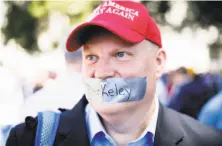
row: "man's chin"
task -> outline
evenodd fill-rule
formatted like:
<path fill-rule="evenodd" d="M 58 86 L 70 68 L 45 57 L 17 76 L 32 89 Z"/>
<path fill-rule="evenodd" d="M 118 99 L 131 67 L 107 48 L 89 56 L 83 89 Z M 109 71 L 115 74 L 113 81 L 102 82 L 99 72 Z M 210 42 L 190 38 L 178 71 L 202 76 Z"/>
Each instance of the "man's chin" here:
<path fill-rule="evenodd" d="M 95 111 L 101 115 L 119 115 L 119 114 L 127 112 L 133 109 L 134 107 L 135 109 L 135 102 L 123 102 L 121 103 L 108 103 L 92 104 L 92 105 Z"/>

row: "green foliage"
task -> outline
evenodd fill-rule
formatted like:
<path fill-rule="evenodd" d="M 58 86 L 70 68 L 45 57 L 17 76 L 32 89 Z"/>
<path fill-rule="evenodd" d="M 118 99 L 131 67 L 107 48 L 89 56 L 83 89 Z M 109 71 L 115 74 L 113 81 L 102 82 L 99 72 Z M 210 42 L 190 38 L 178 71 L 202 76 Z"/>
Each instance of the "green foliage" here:
<path fill-rule="evenodd" d="M 27 3 L 24 3 L 22 7 L 12 2 L 7 2 L 8 6 L 9 4 L 9 8 L 6 18 L 7 16 L 8 22 L 6 26 L 7 27 L 2 28 L 2 31 L 5 37 L 5 45 L 11 39 L 15 39 L 17 43 L 18 43 L 23 47 L 27 49 L 27 51 L 31 52 L 37 49 L 36 40 L 36 29 L 38 20 L 31 16 L 30 13 L 27 12 L 25 8 L 26 8 Z"/>
<path fill-rule="evenodd" d="M 40 19 L 46 16 L 50 13 L 56 11 L 66 15 L 70 17 L 72 23 L 77 23 L 84 20 L 93 10 L 95 7 L 99 5 L 100 1 L 33 1 L 28 7 L 28 11 L 32 16 L 37 18 Z"/>
<path fill-rule="evenodd" d="M 36 18 L 41 18 L 47 15 L 48 11 L 47 7 L 46 6 L 46 2 L 44 1 L 34 1 L 29 4 L 31 5 L 28 5 L 28 10 L 27 8 L 29 14 Z"/>
<path fill-rule="evenodd" d="M 39 32 L 45 30 L 41 28 L 43 24 L 43 28 L 47 28 L 47 19 L 50 14 L 56 11 L 68 16 L 72 25 L 80 22 L 84 20 L 102 1 L 95 1 L 77 0 L 75 1 L 7 1 L 5 2 L 9 7 L 7 14 L 7 24 L 2 30 L 3 34 L 5 37 L 5 44 L 11 39 L 13 39 L 29 52 L 38 50 L 37 44 L 37 40 Z M 222 12 L 221 10 L 222 6 L 221 2 L 204 1 L 202 2 L 188 2 L 189 7 L 189 11 L 187 16 L 180 27 L 175 29 L 180 31 L 183 28 L 188 26 L 193 27 L 199 26 L 206 27 L 214 25 L 219 29 L 220 33 L 222 32 Z M 165 25 L 170 25 L 166 21 L 165 15 L 171 8 L 171 3 L 167 1 L 142 1 L 143 4 L 148 8 L 151 15 L 158 23 Z M 59 25 L 58 23 L 54 25 Z"/>
<path fill-rule="evenodd" d="M 44 21 L 44 25 L 43 28 L 46 28 L 48 23 L 46 22 L 49 15 L 50 14 L 56 11 L 66 15 L 70 18 L 71 24 L 79 23 L 80 22 L 84 20 L 93 10 L 96 7 L 102 2 L 98 1 L 37 1 L 23 2 L 9 1 L 4 2 L 9 6 L 9 8 L 6 16 L 7 18 L 7 25 L 3 28 L 2 29 L 3 34 L 5 37 L 5 45 L 11 39 L 13 39 L 29 52 L 37 51 L 39 50 L 37 46 L 37 40 L 39 32 L 37 31 L 43 31 L 42 26 L 40 30 L 39 28 L 40 24 Z M 55 24 L 58 25 L 60 24 Z"/>

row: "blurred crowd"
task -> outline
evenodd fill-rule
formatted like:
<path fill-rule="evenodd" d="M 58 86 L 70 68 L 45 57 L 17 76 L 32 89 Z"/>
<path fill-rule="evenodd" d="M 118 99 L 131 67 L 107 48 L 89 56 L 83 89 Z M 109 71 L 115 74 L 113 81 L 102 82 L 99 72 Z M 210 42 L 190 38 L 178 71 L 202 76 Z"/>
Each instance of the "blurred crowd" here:
<path fill-rule="evenodd" d="M 169 72 L 163 75 L 157 84 L 157 95 L 163 105 L 172 109 L 190 116 L 200 121 L 205 124 L 212 126 L 219 129 L 222 129 L 222 76 L 218 73 L 204 73 L 198 74 L 193 71 L 193 69 L 182 67 L 177 69 Z"/>
<path fill-rule="evenodd" d="M 10 129 L 14 126 L 25 121 L 28 116 L 36 116 L 38 112 L 45 111 L 54 111 L 58 112 L 65 109 L 71 109 L 77 103 L 84 93 L 82 84 L 81 79 L 80 71 L 81 67 L 81 51 L 78 51 L 74 53 L 61 53 L 64 57 L 65 61 L 65 67 L 59 69 L 64 71 L 56 70 L 45 70 L 39 73 L 37 76 L 33 77 L 32 81 L 27 82 L 27 81 L 18 77 L 18 76 L 14 71 L 3 64 L 0 68 L 0 117 L 0 145 L 4 145 L 5 139 L 9 133 Z M 58 59 L 57 57 L 53 59 Z"/>

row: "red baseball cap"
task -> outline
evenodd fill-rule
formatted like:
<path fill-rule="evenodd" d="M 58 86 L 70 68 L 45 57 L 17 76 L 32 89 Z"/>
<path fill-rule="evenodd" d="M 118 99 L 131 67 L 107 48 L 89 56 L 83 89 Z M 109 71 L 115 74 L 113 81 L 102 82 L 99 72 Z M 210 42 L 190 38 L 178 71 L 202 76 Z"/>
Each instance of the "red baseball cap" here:
<path fill-rule="evenodd" d="M 154 43 L 160 48 L 162 47 L 161 37 L 160 32 L 155 22 L 144 5 L 138 2 L 132 1 L 112 1 L 108 0 L 110 1 L 106 1 L 97 7 L 92 13 L 87 20 L 87 21 L 77 26 L 70 34 L 66 42 L 66 47 L 67 51 L 71 52 L 75 51 L 80 48 L 83 44 L 81 42 L 81 36 L 88 35 L 83 32 L 91 26 L 99 26 L 104 28 L 110 31 L 124 40 L 133 43 L 138 43 L 146 39 Z"/>

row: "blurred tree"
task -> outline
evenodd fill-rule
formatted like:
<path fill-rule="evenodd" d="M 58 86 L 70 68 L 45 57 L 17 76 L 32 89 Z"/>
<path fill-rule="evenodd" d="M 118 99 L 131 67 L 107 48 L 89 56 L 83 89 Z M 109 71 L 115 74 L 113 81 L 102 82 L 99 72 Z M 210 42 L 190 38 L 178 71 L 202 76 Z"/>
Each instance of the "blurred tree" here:
<path fill-rule="evenodd" d="M 203 27 L 207 27 L 211 25 L 214 25 L 218 27 L 218 28 L 221 27 L 222 23 L 222 10 L 222 2 L 220 1 L 189 1 L 189 5 L 191 9 L 194 14 L 194 21 L 199 24 Z"/>
<path fill-rule="evenodd" d="M 48 16 L 51 12 L 58 11 L 66 15 L 70 18 L 72 25 L 85 19 L 93 9 L 101 3 L 101 1 L 79 1 L 63 1 L 65 2 L 57 1 L 31 1 L 27 2 L 7 1 L 6 3 L 9 7 L 7 17 L 8 22 L 6 26 L 2 28 L 6 43 L 11 39 L 15 39 L 19 44 L 27 50 L 31 52 L 38 49 L 37 45 L 37 35 L 40 33 L 37 31 L 43 31 L 44 29 L 40 29 L 38 28 L 41 23 L 46 21 Z M 168 25 L 175 29 L 179 31 L 186 27 L 190 27 L 194 29 L 198 27 L 208 28 L 210 26 L 216 26 L 218 29 L 220 34 L 222 34 L 222 12 L 221 10 L 222 6 L 222 2 L 218 1 L 188 1 L 188 10 L 187 15 L 180 26 L 174 26 L 166 22 L 166 14 L 171 10 L 172 6 L 172 2 L 166 1 L 141 1 L 149 10 L 150 13 L 158 23 L 164 25 Z M 217 46 L 221 47 L 222 37 L 218 37 L 217 41 L 213 45 L 209 45 L 214 47 Z"/>
<path fill-rule="evenodd" d="M 90 14 L 94 8 L 98 6 L 102 2 L 98 1 L 64 1 L 66 2 L 58 1 L 4 1 L 8 7 L 8 11 L 6 16 L 7 20 L 7 24 L 1 29 L 5 37 L 4 43 L 7 44 L 9 40 L 13 39 L 30 53 L 34 51 L 40 51 L 37 44 L 37 40 L 38 36 L 41 32 L 46 30 L 48 26 L 48 16 L 52 13 L 56 11 L 66 15 L 70 18 L 71 23 L 74 24 L 80 22 Z"/>
<path fill-rule="evenodd" d="M 6 2 L 9 6 L 7 16 L 6 14 L 7 20 L 7 24 L 2 30 L 3 33 L 5 37 L 5 44 L 11 39 L 15 39 L 21 46 L 25 48 L 29 51 L 33 51 L 33 50 L 37 49 L 36 40 L 36 32 L 37 22 L 38 20 L 30 15 L 31 14 L 27 12 L 26 9 L 29 4 L 29 2 L 18 3 L 10 1 Z"/>
<path fill-rule="evenodd" d="M 210 51 L 210 55 L 212 59 L 219 59 L 220 55 L 220 49 L 222 49 L 222 2 L 220 1 L 199 1 L 201 2 L 194 1 L 190 1 L 189 4 L 191 11 L 192 9 L 193 15 L 193 20 L 188 18 L 185 20 L 188 21 L 183 24 L 187 24 L 191 23 L 192 24 L 194 22 L 204 28 L 206 28 L 210 26 L 216 26 L 219 32 L 219 36 L 218 36 L 216 41 L 211 44 L 209 44 Z"/>
<path fill-rule="evenodd" d="M 165 24 L 166 22 L 165 18 L 165 14 L 169 11 L 171 7 L 170 2 L 166 1 L 146 1 L 142 0 L 141 3 L 144 4 L 147 8 L 151 16 L 155 18 L 153 19 L 155 19 L 157 23 L 161 24 Z"/>
<path fill-rule="evenodd" d="M 220 1 L 188 1 L 188 6 L 187 15 L 180 26 L 174 26 L 168 23 L 167 23 L 165 15 L 171 10 L 172 6 L 170 1 L 141 1 L 149 10 L 150 13 L 159 24 L 168 25 L 175 29 L 175 30 L 180 31 L 185 27 L 189 27 L 195 30 L 199 27 L 208 29 L 210 26 L 214 26 L 218 29 L 219 33 L 219 35 L 216 41 L 211 44 L 209 44 L 210 52 L 210 56 L 213 58 L 217 59 L 219 56 L 219 49 L 222 49 L 222 2 Z"/>
<path fill-rule="evenodd" d="M 188 26 L 193 27 L 191 26 L 196 26 L 197 24 L 202 27 L 209 27 L 210 25 L 214 25 L 219 28 L 222 24 L 222 12 L 221 10 L 222 6 L 222 2 L 218 1 L 188 1 L 188 11 L 187 15 L 183 21 L 182 27 Z M 164 24 L 166 21 L 165 17 L 164 17 L 167 12 L 170 11 L 171 7 L 172 7 L 171 2 L 167 1 L 142 1 L 144 0 L 140 1 L 148 8 L 151 15 L 152 16 L 158 21 L 158 23 Z"/>

